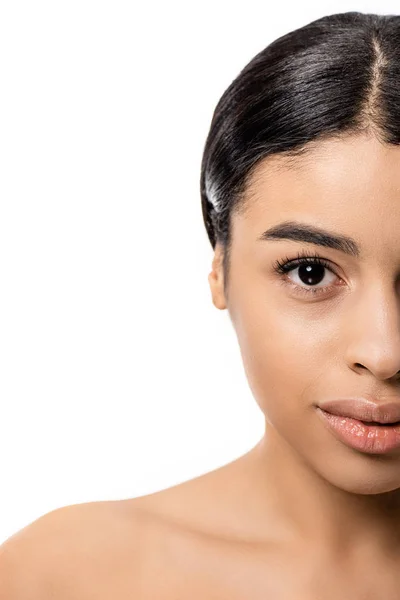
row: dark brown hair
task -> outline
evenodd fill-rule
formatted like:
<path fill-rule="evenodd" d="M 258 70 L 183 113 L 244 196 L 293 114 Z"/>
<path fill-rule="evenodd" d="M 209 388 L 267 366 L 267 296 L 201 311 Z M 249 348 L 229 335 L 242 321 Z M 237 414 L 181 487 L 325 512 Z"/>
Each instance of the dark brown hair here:
<path fill-rule="evenodd" d="M 231 214 L 243 210 L 245 194 L 252 174 L 259 161 L 271 155 L 281 154 L 290 158 L 304 157 L 313 146 L 323 139 L 365 133 L 376 135 L 382 143 L 400 144 L 400 16 L 347 12 L 322 17 L 273 41 L 244 67 L 222 95 L 215 108 L 203 152 L 200 181 L 202 212 L 207 233 L 213 249 L 218 241 L 223 247 L 223 265 L 226 290 L 228 281 L 231 240 Z"/>

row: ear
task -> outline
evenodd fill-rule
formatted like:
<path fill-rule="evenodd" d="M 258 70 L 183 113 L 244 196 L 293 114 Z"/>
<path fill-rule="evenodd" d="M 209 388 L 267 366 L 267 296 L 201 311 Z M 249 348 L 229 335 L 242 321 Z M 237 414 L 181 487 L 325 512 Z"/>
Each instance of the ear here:
<path fill-rule="evenodd" d="M 212 269 L 208 276 L 208 280 L 211 292 L 213 304 L 219 309 L 222 310 L 227 308 L 224 290 L 224 284 L 222 260 L 223 256 L 222 246 L 217 242 L 215 249 L 215 251 L 212 263 Z"/>

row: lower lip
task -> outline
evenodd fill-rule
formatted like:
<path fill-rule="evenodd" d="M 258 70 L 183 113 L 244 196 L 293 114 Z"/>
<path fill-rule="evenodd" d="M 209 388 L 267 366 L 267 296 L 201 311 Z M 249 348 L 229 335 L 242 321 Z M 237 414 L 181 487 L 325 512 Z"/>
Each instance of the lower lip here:
<path fill-rule="evenodd" d="M 390 426 L 380 425 L 368 425 L 358 420 L 352 418 L 334 415 L 325 411 L 317 406 L 317 411 L 324 420 L 325 424 L 330 428 L 338 439 L 350 447 L 368 454 L 384 454 L 396 449 L 400 448 L 400 424 Z"/>

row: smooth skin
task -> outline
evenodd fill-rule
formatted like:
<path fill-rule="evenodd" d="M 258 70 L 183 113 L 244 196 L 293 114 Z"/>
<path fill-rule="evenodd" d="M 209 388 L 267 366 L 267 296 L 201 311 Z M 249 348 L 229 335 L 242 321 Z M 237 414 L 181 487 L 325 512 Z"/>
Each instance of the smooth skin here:
<path fill-rule="evenodd" d="M 165 490 L 130 500 L 89 503 L 62 508 L 43 516 L 0 546 L 0 597 L 9 600 L 83 599 L 232 600 L 338 600 L 370 599 L 400 600 L 400 451 L 378 456 L 359 452 L 338 441 L 317 416 L 316 405 L 323 399 L 371 395 L 383 401 L 400 397 L 400 295 L 400 148 L 382 145 L 375 137 L 359 136 L 317 143 L 310 157 L 288 164 L 283 157 L 271 157 L 261 162 L 250 184 L 247 210 L 232 217 L 231 267 L 228 291 L 225 296 L 220 245 L 216 247 L 208 280 L 214 305 L 221 310 L 227 309 L 238 339 L 246 375 L 255 399 L 265 416 L 265 435 L 249 452 L 219 469 Z M 286 220 L 295 220 L 354 238 L 362 250 L 359 257 L 350 256 L 338 250 L 290 240 L 257 240 L 263 231 Z M 276 260 L 296 259 L 300 250 L 317 251 L 331 266 L 325 272 L 318 296 L 301 290 L 311 289 L 299 279 L 298 268 L 283 276 L 272 268 Z"/>

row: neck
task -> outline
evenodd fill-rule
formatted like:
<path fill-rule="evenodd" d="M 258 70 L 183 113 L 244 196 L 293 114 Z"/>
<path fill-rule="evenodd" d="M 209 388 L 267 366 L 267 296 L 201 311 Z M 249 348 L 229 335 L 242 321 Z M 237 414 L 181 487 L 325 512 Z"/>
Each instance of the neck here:
<path fill-rule="evenodd" d="M 375 456 L 373 468 L 366 462 L 372 459 L 366 456 L 353 456 L 355 469 L 353 479 L 346 482 L 351 490 L 356 478 L 365 477 L 365 494 L 354 493 L 343 489 L 346 471 L 343 461 L 331 455 L 325 456 L 325 461 L 331 461 L 330 473 L 342 486 L 335 485 L 315 471 L 277 432 L 270 424 L 266 423 L 265 437 L 247 455 L 247 476 L 252 479 L 248 486 L 258 498 L 257 507 L 266 509 L 277 536 L 298 540 L 301 546 L 308 545 L 339 556 L 356 557 L 373 553 L 382 557 L 400 555 L 400 490 L 396 489 L 392 491 L 378 494 L 368 493 L 368 483 L 367 474 L 371 475 L 372 470 L 380 469 L 381 477 L 385 478 L 385 463 L 377 464 Z M 320 463 L 324 457 L 319 457 Z"/>

